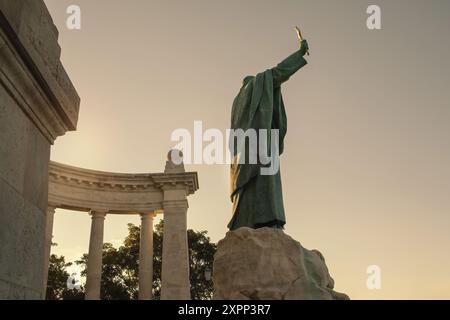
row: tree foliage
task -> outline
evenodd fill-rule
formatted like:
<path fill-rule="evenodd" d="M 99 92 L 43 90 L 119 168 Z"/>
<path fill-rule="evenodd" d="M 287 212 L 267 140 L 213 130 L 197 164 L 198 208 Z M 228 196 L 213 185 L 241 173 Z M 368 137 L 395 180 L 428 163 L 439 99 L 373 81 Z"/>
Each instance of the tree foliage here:
<path fill-rule="evenodd" d="M 50 261 L 49 265 L 47 285 L 46 292 L 46 300 L 73 300 L 84 299 L 84 294 L 82 286 L 80 290 L 74 289 L 69 289 L 67 283 L 70 275 L 67 271 L 67 267 L 71 267 L 72 263 L 65 263 L 65 256 L 58 256 L 53 253 L 50 257 Z"/>

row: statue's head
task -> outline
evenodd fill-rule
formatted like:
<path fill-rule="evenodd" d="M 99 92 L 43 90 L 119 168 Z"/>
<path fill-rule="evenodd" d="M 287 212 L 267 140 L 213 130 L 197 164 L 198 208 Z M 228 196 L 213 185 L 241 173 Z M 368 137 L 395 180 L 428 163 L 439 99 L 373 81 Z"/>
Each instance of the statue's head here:
<path fill-rule="evenodd" d="M 250 76 L 246 76 L 243 80 L 243 84 L 242 85 L 243 87 L 247 85 L 249 82 L 255 78 L 255 76 L 249 75 Z"/>

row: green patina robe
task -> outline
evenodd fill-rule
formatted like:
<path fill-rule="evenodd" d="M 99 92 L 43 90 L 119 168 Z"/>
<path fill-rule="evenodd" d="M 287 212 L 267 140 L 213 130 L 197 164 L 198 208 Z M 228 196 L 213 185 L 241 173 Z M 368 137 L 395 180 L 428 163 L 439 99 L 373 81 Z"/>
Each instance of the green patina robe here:
<path fill-rule="evenodd" d="M 275 67 L 259 74 L 255 77 L 245 77 L 243 85 L 233 103 L 231 121 L 231 129 L 241 129 L 245 131 L 249 129 L 266 129 L 269 134 L 271 129 L 279 129 L 279 155 L 283 153 L 283 143 L 287 130 L 287 119 L 281 92 L 281 84 L 302 67 L 307 64 L 300 51 L 297 51 Z M 262 165 L 259 161 L 255 164 L 248 164 L 249 145 L 245 144 L 245 149 L 247 161 L 243 164 L 237 162 L 241 152 L 235 145 L 231 167 L 231 200 L 233 204 L 233 216 L 228 225 L 229 230 L 233 230 L 242 227 L 256 228 L 265 226 L 283 228 L 285 221 L 285 215 L 283 203 L 280 171 L 273 175 L 261 175 L 260 170 Z M 230 139 L 230 143 L 236 143 L 234 139 Z M 270 143 L 270 133 L 268 138 Z"/>

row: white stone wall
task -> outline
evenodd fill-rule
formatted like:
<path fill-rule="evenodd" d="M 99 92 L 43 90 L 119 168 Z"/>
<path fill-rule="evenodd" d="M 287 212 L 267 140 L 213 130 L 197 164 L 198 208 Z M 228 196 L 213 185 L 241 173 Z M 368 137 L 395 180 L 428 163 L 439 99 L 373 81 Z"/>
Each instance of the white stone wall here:
<path fill-rule="evenodd" d="M 50 145 L 8 95 L 0 88 L 0 136 L 2 140 L 0 144 L 0 299 L 41 299 L 43 266 L 41 262 L 45 251 L 43 239 L 47 201 L 47 195 L 46 191 L 48 178 L 47 168 L 50 151 Z"/>
<path fill-rule="evenodd" d="M 48 194 L 48 166 L 50 155 L 50 147 L 56 138 L 69 130 L 75 129 L 80 99 L 67 76 L 60 62 L 60 49 L 57 41 L 58 33 L 42 0 L 0 0 L 0 299 L 38 299 L 43 298 L 45 234 Z"/>

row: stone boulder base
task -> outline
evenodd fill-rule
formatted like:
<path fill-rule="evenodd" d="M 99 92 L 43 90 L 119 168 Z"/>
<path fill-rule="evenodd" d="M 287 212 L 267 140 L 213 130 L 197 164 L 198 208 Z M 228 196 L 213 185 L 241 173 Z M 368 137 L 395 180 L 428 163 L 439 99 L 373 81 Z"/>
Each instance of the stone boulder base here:
<path fill-rule="evenodd" d="M 281 300 L 311 299 L 318 300 L 348 300 L 349 296 L 334 291 L 334 281 L 331 277 L 322 254 L 316 250 L 309 250 L 302 247 L 300 243 L 296 241 L 279 229 L 267 228 L 255 229 L 243 228 L 228 232 L 225 238 L 218 243 L 218 248 L 214 258 L 214 299 L 219 300 L 243 299 L 260 300 L 270 299 Z"/>

